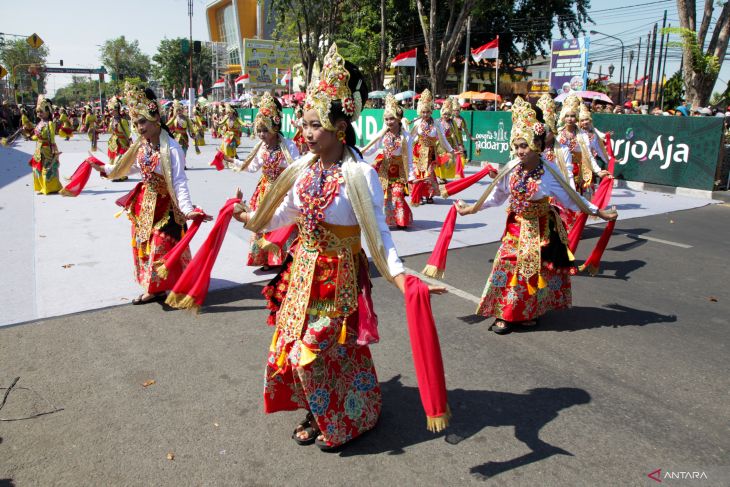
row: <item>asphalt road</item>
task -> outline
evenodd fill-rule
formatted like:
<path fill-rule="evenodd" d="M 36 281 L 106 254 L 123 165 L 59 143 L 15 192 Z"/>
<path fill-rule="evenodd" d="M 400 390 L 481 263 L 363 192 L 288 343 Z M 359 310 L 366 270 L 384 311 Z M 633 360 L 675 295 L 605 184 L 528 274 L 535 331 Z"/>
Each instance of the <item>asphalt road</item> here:
<path fill-rule="evenodd" d="M 713 206 L 620 222 L 604 258 L 603 272 L 598 276 L 574 278 L 572 309 L 547 315 L 536 330 L 499 336 L 487 330 L 492 321 L 475 318 L 473 300 L 480 295 L 498 244 L 469 247 L 451 252 L 445 281 L 458 291 L 432 299 L 444 357 L 453 423 L 444 434 L 428 433 L 416 386 L 401 296 L 381 278 L 375 278 L 374 298 L 380 319 L 381 343 L 372 348 L 384 396 L 384 410 L 378 427 L 336 455 L 296 445 L 289 437 L 302 412 L 265 415 L 262 411 L 262 373 L 272 330 L 265 325 L 266 312 L 257 283 L 215 293 L 199 316 L 167 309 L 159 305 L 114 307 L 0 329 L 0 385 L 6 387 L 19 375 L 18 385 L 32 390 L 14 389 L 0 415 L 3 419 L 48 411 L 52 404 L 64 410 L 32 419 L 0 423 L 0 485 L 401 485 L 658 485 L 646 475 L 660 468 L 662 473 L 701 472 L 706 476 L 693 481 L 663 478 L 662 485 L 730 485 L 729 380 L 730 305 L 728 257 L 730 238 L 730 206 Z M 584 258 L 599 234 L 591 228 L 577 255 Z M 428 255 L 407 257 L 408 268 L 421 270 Z"/>

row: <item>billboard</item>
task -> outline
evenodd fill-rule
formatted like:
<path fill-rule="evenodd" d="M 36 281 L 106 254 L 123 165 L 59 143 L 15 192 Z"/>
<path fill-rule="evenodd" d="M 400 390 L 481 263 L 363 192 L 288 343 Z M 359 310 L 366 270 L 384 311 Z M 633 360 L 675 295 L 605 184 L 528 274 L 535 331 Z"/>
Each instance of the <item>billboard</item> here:
<path fill-rule="evenodd" d="M 579 37 L 581 38 L 553 40 L 551 44 L 551 56 L 550 87 L 556 90 L 558 94 L 574 91 L 587 90 L 587 81 L 588 71 L 587 67 L 589 46 L 589 37 Z"/>
<path fill-rule="evenodd" d="M 296 64 L 301 63 L 298 45 L 294 43 L 286 43 L 272 40 L 244 39 L 243 73 L 248 74 L 249 78 L 247 88 L 254 89 L 270 89 L 280 86 L 279 81 L 286 71 L 291 69 Z"/>

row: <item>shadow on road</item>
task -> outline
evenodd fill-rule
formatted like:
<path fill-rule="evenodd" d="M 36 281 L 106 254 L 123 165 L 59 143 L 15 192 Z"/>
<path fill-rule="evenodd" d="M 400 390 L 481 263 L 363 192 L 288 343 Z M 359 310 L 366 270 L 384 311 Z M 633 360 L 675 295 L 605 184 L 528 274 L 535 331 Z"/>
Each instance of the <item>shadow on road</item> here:
<path fill-rule="evenodd" d="M 9 479 L 5 478 L 6 479 L 0 479 L 0 487 L 15 487 L 16 485 L 13 479 Z"/>
<path fill-rule="evenodd" d="M 0 166 L 0 188 L 4 187 L 25 176 L 31 173 L 31 169 L 27 163 L 31 156 L 24 152 L 11 146 L 5 147 L 0 146 L 0 159 L 3 163 Z"/>
<path fill-rule="evenodd" d="M 632 308 L 617 304 L 609 304 L 602 307 L 584 307 L 578 306 L 565 310 L 554 311 L 545 315 L 541 320 L 541 326 L 533 331 L 574 331 L 605 327 L 643 326 L 652 324 L 667 323 L 674 323 L 678 320 L 676 315 L 668 315 Z"/>
<path fill-rule="evenodd" d="M 629 260 L 625 261 L 601 261 L 600 273 L 595 276 L 591 276 L 592 278 L 615 279 L 626 281 L 630 279 L 629 275 L 633 272 L 646 266 L 646 262 L 642 260 Z"/>
<path fill-rule="evenodd" d="M 414 231 L 431 229 L 438 228 L 442 228 L 444 223 L 443 220 L 420 220 L 414 221 L 413 225 L 407 228 L 406 231 Z M 462 230 L 485 227 L 488 225 L 485 223 L 480 223 L 457 223 L 455 226 L 455 231 Z"/>
<path fill-rule="evenodd" d="M 588 391 L 576 388 L 536 388 L 521 394 L 505 392 L 456 389 L 448 392 L 449 403 L 453 412 L 452 420 L 444 438 L 448 444 L 455 445 L 477 434 L 486 427 L 514 427 L 516 439 L 528 446 L 532 452 L 507 461 L 490 461 L 471 468 L 469 472 L 478 477 L 492 477 L 510 470 L 559 454 L 573 456 L 570 452 L 549 444 L 539 438 L 540 429 L 559 416 L 559 411 L 575 405 L 586 404 L 592 400 Z M 362 439 L 354 442 L 339 454 L 343 457 L 384 453 L 394 455 L 403 454 L 405 448 L 426 441 L 432 440 L 440 435 L 430 433 L 425 427 L 425 418 L 422 412 L 416 413 L 415 409 L 420 407 L 420 396 L 417 388 L 402 385 L 399 375 L 381 384 L 384 405 L 383 412 L 377 428 Z"/>

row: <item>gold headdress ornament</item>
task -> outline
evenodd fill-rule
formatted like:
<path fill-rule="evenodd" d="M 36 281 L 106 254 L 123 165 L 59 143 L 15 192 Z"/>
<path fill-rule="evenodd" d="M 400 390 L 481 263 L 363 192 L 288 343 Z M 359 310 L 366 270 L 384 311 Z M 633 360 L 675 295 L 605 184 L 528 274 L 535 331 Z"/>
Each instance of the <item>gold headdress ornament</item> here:
<path fill-rule="evenodd" d="M 542 95 L 536 104 L 542 111 L 545 123 L 550 130 L 555 134 L 557 133 L 557 122 L 556 118 L 557 116 L 556 105 L 553 99 L 548 93 Z"/>
<path fill-rule="evenodd" d="M 452 99 L 447 97 L 444 101 L 442 105 L 440 110 L 441 116 L 448 115 L 448 116 L 452 115 L 453 111 L 452 106 Z"/>
<path fill-rule="evenodd" d="M 52 105 L 50 101 L 43 96 L 45 95 L 39 95 L 37 101 L 36 110 L 52 112 Z"/>
<path fill-rule="evenodd" d="M 129 108 L 130 117 L 134 120 L 138 120 L 141 116 L 150 121 L 155 121 L 159 113 L 159 106 L 156 100 L 151 100 L 147 98 L 144 88 L 140 86 L 135 86 L 126 81 L 125 86 L 125 93 L 126 103 Z"/>
<path fill-rule="evenodd" d="M 121 108 L 121 103 L 119 99 L 115 96 L 114 96 L 108 100 L 107 105 L 108 109 L 111 111 L 116 110 L 114 109 L 120 110 Z"/>
<path fill-rule="evenodd" d="M 431 92 L 426 88 L 421 94 L 417 106 L 417 112 L 420 117 L 422 113 L 425 110 L 433 111 L 433 98 Z"/>
<path fill-rule="evenodd" d="M 234 114 L 235 112 L 234 108 L 228 103 L 226 103 L 225 106 L 225 112 L 228 114 Z"/>
<path fill-rule="evenodd" d="M 254 128 L 258 131 L 259 127 L 265 127 L 267 131 L 271 132 L 275 131 L 274 125 L 281 125 L 281 116 L 279 110 L 273 97 L 270 93 L 265 92 L 258 103 L 258 109 L 259 109 L 254 121 Z"/>
<path fill-rule="evenodd" d="M 179 100 L 175 99 L 172 106 L 173 114 L 175 114 L 179 112 L 181 110 L 182 106 L 182 105 Z"/>
<path fill-rule="evenodd" d="M 585 104 L 581 104 L 579 112 L 578 121 L 584 120 L 592 120 L 592 115 L 590 111 Z"/>
<path fill-rule="evenodd" d="M 542 148 L 538 147 L 536 143 L 536 137 L 545 133 L 545 126 L 537 120 L 536 112 L 528 102 L 524 101 L 521 97 L 517 97 L 512 108 L 512 116 L 513 124 L 511 133 L 510 144 L 512 148 L 516 139 L 524 139 L 532 150 L 536 152 L 541 152 Z"/>
<path fill-rule="evenodd" d="M 392 94 L 387 94 L 385 101 L 384 118 L 390 116 L 398 119 L 402 118 L 403 110 L 400 106 L 398 102 Z"/>
<path fill-rule="evenodd" d="M 344 58 L 338 53 L 337 46 L 333 43 L 324 59 L 323 67 L 320 73 L 319 79 L 313 79 L 308 88 L 303 110 L 315 110 L 319 113 L 320 122 L 325 129 L 331 131 L 336 130 L 329 119 L 331 104 L 336 101 L 341 102 L 343 112 L 353 121 L 359 117 L 363 103 L 360 93 L 356 89 L 354 96 L 348 85 L 350 74 L 346 68 Z"/>
<path fill-rule="evenodd" d="M 580 105 L 582 104 L 581 100 L 578 96 L 574 95 L 570 95 L 564 99 L 560 113 L 559 120 L 559 126 L 564 126 L 565 124 L 564 119 L 567 113 L 574 113 L 577 118 L 579 111 Z"/>

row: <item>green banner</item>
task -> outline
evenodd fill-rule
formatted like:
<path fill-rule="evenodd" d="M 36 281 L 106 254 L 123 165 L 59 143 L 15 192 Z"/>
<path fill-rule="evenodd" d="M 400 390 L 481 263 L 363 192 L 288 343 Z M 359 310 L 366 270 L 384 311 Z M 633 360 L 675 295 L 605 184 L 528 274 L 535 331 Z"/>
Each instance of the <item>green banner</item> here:
<path fill-rule="evenodd" d="M 594 123 L 599 130 L 612 132 L 613 147 L 616 158 L 615 175 L 619 179 L 706 190 L 712 190 L 719 158 L 719 151 L 721 147 L 723 119 L 711 117 L 668 117 L 644 115 L 627 115 L 595 114 Z"/>
<path fill-rule="evenodd" d="M 614 152 L 616 157 L 615 176 L 620 179 L 707 190 L 712 190 L 721 146 L 723 119 L 707 117 L 668 117 L 635 115 L 594 114 L 594 124 L 600 130 L 613 132 Z M 464 140 L 468 159 L 475 162 L 480 161 L 503 164 L 510 160 L 511 112 L 465 111 L 461 112 L 475 141 Z M 359 147 L 365 146 L 383 127 L 383 109 L 365 109 L 354 126 Z M 284 108 L 282 132 L 287 137 L 292 137 L 295 131 L 291 123 L 293 119 L 293 108 Z M 253 122 L 257 109 L 238 109 L 239 115 L 245 122 Z M 416 110 L 405 110 L 404 116 L 410 120 L 417 118 Z M 436 110 L 433 118 L 438 118 L 441 114 Z"/>

